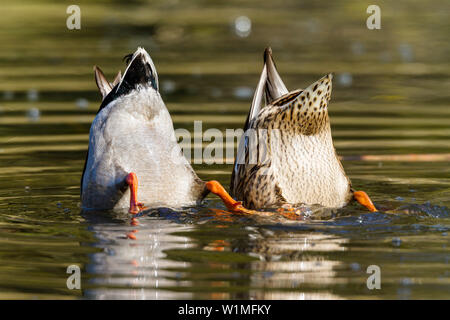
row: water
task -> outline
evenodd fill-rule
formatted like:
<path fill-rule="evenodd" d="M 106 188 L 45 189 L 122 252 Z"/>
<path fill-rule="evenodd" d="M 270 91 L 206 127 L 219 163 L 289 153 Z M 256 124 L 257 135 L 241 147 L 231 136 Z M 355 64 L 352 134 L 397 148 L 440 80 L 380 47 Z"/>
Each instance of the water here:
<path fill-rule="evenodd" d="M 450 190 L 450 131 L 448 43 L 448 3 L 442 0 L 431 3 L 399 1 L 382 5 L 382 30 L 370 31 L 365 28 L 366 4 L 349 1 L 343 4 L 325 2 L 300 4 L 290 1 L 278 4 L 190 1 L 148 4 L 137 0 L 124 6 L 115 1 L 98 4 L 87 2 L 81 6 L 82 22 L 80 32 L 65 29 L 66 7 L 59 3 L 30 1 L 2 5 L 0 64 L 0 274 L 0 298 L 55 299 L 101 298 L 152 299 L 275 299 L 407 299 L 450 298 L 449 238 Z M 193 120 L 203 120 L 203 128 L 233 129 L 242 127 L 262 65 L 262 50 L 271 44 L 280 73 L 289 89 L 305 87 L 329 71 L 336 72 L 330 112 L 335 145 L 354 186 L 369 193 L 381 212 L 370 214 L 355 203 L 337 212 L 318 212 L 305 221 L 289 221 L 283 218 L 234 216 L 224 211 L 222 203 L 210 195 L 202 206 L 176 212 L 166 209 L 150 210 L 138 218 L 139 224 L 135 227 L 126 212 L 82 213 L 79 207 L 79 182 L 87 147 L 89 126 L 101 101 L 93 80 L 92 65 L 98 64 L 111 80 L 119 69 L 124 70 L 123 56 L 141 45 L 150 51 L 160 75 L 162 93 L 177 128 L 193 129 Z M 216 179 L 228 187 L 232 165 L 194 165 L 202 180 Z M 80 265 L 82 274 L 82 290 L 67 290 L 67 266 Z M 381 290 L 367 290 L 367 269 L 369 265 L 378 265 L 381 271 Z M 126 238 L 132 232 L 137 240 Z"/>

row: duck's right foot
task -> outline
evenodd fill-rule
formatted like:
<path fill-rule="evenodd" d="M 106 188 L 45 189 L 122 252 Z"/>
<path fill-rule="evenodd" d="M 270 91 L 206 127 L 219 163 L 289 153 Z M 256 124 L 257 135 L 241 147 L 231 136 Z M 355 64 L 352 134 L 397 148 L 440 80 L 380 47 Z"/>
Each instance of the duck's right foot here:
<path fill-rule="evenodd" d="M 130 206 L 129 213 L 134 214 L 138 214 L 143 207 L 143 204 L 139 202 L 138 203 L 137 196 L 138 182 L 136 174 L 132 172 L 128 174 L 126 178 L 126 182 L 130 189 Z"/>
<path fill-rule="evenodd" d="M 139 203 L 131 204 L 130 202 L 130 206 L 129 213 L 134 214 L 136 214 L 140 212 L 143 208 L 143 204 L 138 202 Z"/>
<path fill-rule="evenodd" d="M 206 188 L 211 192 L 215 194 L 220 197 L 229 211 L 236 213 L 240 213 L 251 214 L 256 213 L 256 211 L 245 208 L 242 204 L 242 203 L 235 200 L 231 197 L 221 184 L 217 181 L 211 180 L 213 181 L 208 181 L 206 184 Z"/>

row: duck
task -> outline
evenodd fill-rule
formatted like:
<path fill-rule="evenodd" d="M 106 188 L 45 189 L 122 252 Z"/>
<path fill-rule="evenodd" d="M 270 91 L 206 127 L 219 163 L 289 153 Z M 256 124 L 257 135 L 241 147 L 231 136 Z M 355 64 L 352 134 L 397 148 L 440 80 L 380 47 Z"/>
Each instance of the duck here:
<path fill-rule="evenodd" d="M 355 200 L 372 212 L 378 211 L 366 192 L 354 190 L 350 179 L 346 174 L 337 154 L 333 143 L 328 110 L 332 89 L 332 74 L 327 74 L 304 89 L 288 91 L 277 70 L 270 47 L 264 50 L 264 65 L 244 126 L 244 133 L 240 140 L 231 178 L 230 187 L 231 196 L 240 201 L 245 208 L 258 210 L 269 207 L 308 205 L 318 205 L 330 208 L 341 208 Z"/>
<path fill-rule="evenodd" d="M 102 97 L 102 102 L 90 128 L 88 149 L 81 179 L 81 205 L 84 210 L 104 210 L 129 208 L 130 213 L 135 214 L 148 207 L 162 207 L 179 208 L 199 204 L 210 192 L 219 196 L 229 210 L 236 212 L 245 211 L 241 204 L 233 199 L 219 182 L 214 180 L 206 182 L 200 179 L 184 156 L 176 138 L 171 117 L 159 92 L 158 74 L 152 59 L 144 48 L 139 47 L 134 53 L 126 56 L 127 68 L 122 76 L 120 72 L 112 83 L 108 82 L 99 67 L 94 67 L 95 81 Z"/>

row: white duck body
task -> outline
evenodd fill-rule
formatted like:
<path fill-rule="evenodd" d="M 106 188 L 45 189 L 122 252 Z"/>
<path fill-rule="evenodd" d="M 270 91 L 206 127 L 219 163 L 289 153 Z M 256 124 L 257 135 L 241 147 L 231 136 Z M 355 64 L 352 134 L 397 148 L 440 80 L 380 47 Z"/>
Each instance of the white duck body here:
<path fill-rule="evenodd" d="M 204 182 L 199 179 L 184 156 L 176 140 L 171 117 L 157 89 L 157 77 L 152 84 L 138 84 L 126 94 L 118 96 L 101 108 L 94 120 L 90 129 L 89 148 L 85 170 L 82 180 L 82 206 L 86 209 L 113 209 L 129 207 L 130 191 L 125 182 L 126 176 L 133 171 L 139 180 L 138 199 L 147 206 L 155 207 L 164 206 L 177 208 L 195 204 L 204 197 Z M 145 63 L 145 59 L 151 59 L 143 49 L 138 49 L 122 80 L 126 79 L 130 66 L 136 59 L 138 52 L 141 52 Z M 114 88 L 110 94 L 120 91 L 121 82 Z"/>

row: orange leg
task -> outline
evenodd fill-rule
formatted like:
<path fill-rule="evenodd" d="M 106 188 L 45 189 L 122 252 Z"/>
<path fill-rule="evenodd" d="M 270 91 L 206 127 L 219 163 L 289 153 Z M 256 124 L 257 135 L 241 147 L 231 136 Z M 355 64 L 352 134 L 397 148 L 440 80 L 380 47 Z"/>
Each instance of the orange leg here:
<path fill-rule="evenodd" d="M 355 191 L 353 194 L 355 200 L 362 205 L 368 209 L 369 211 L 374 212 L 378 211 L 372 202 L 369 196 L 363 191 Z"/>
<path fill-rule="evenodd" d="M 233 199 L 219 182 L 214 180 L 212 181 L 208 181 L 206 184 L 206 188 L 211 192 L 215 194 L 220 197 L 226 206 L 228 210 L 234 212 L 252 214 L 250 213 L 254 213 L 257 211 L 247 209 L 241 205 L 243 204 Z"/>
<path fill-rule="evenodd" d="M 142 203 L 138 202 L 137 198 L 138 182 L 136 174 L 132 172 L 128 174 L 126 178 L 126 182 L 130 189 L 130 206 L 129 213 L 136 214 L 139 212 L 143 205 Z"/>
<path fill-rule="evenodd" d="M 248 209 L 243 206 L 242 203 L 237 201 L 233 199 L 219 182 L 214 180 L 206 183 L 206 186 L 209 191 L 215 194 L 220 197 L 226 206 L 229 211 L 236 213 L 252 214 L 256 214 L 260 216 L 271 216 L 275 214 L 271 212 L 267 212 L 252 210 Z M 285 217 L 292 220 L 302 220 L 303 218 L 297 214 L 296 210 L 292 209 L 291 211 L 280 208 L 279 213 Z"/>

